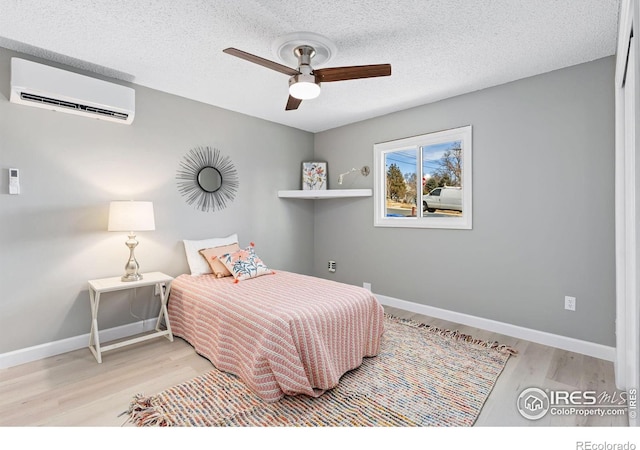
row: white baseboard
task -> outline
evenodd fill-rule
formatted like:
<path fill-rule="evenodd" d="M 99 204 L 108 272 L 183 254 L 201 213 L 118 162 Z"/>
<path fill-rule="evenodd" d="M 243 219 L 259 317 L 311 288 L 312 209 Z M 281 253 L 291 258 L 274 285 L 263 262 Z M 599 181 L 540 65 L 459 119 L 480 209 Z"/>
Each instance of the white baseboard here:
<path fill-rule="evenodd" d="M 525 340 L 609 361 L 615 361 L 616 348 L 568 337 L 549 333 L 483 318 L 447 310 L 376 294 L 375 295 L 381 304 L 424 315 L 482 329 Z"/>
<path fill-rule="evenodd" d="M 7 368 L 61 354 L 83 348 L 87 348 L 87 353 L 90 354 L 88 347 L 89 341 L 89 333 L 65 339 L 5 353 L 0 355 L 0 369 Z M 155 327 L 157 319 L 154 318 L 104 330 L 100 330 L 99 334 L 101 344 L 114 340 L 131 336 L 151 330 Z"/>

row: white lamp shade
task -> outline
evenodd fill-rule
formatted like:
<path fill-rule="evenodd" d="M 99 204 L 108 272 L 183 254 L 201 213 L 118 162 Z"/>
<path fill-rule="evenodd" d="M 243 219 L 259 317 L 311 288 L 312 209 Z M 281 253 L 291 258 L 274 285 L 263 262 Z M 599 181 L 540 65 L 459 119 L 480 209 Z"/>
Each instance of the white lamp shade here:
<path fill-rule="evenodd" d="M 110 204 L 109 214 L 108 231 L 148 231 L 155 230 L 155 226 L 153 206 L 153 202 L 139 201 L 112 201 Z"/>
<path fill-rule="evenodd" d="M 290 85 L 289 90 L 290 95 L 298 99 L 304 100 L 311 99 L 318 97 L 320 93 L 320 86 L 313 82 L 299 81 Z"/>

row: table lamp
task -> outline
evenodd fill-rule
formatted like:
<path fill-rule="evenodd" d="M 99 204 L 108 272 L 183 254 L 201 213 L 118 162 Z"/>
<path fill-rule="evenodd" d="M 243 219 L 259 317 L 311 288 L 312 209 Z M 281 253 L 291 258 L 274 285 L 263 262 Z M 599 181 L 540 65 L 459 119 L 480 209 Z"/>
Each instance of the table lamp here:
<path fill-rule="evenodd" d="M 134 254 L 134 249 L 138 244 L 135 233 L 137 231 L 150 231 L 155 230 L 153 203 L 144 201 L 113 201 L 110 203 L 108 227 L 108 231 L 128 231 L 128 239 L 125 243 L 130 251 L 129 258 L 125 266 L 125 275 L 121 276 L 122 281 L 138 281 L 144 277 L 139 273 L 139 266 Z"/>

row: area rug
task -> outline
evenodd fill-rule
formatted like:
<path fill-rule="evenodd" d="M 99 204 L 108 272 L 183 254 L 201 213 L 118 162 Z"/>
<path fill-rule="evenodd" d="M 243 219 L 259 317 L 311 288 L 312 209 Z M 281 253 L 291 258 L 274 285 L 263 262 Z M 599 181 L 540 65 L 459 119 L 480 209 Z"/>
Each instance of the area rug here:
<path fill-rule="evenodd" d="M 511 348 L 494 342 L 481 341 L 455 331 L 444 330 L 387 315 L 385 319 L 385 330 L 379 355 L 365 360 L 361 366 L 345 374 L 337 387 L 316 398 L 305 396 L 288 396 L 275 403 L 266 403 L 258 397 L 237 377 L 215 369 L 201 376 L 149 397 L 136 395 L 128 408 L 129 421 L 138 426 L 392 426 L 472 426 L 510 356 L 516 352 Z"/>

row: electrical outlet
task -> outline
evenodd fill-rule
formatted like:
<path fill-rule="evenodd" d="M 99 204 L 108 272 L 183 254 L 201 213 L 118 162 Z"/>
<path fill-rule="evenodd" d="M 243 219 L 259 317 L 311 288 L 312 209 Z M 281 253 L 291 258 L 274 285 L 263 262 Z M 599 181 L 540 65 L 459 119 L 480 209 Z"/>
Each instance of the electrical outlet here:
<path fill-rule="evenodd" d="M 363 282 L 363 288 L 364 288 L 369 291 L 371 291 L 371 283 L 367 282 Z"/>
<path fill-rule="evenodd" d="M 569 296 L 565 296 L 565 310 L 575 311 L 576 309 L 576 298 L 574 297 Z"/>
<path fill-rule="evenodd" d="M 331 261 L 328 261 L 328 268 L 329 272 L 333 272 L 332 273 L 336 271 L 336 263 L 337 262 L 329 260 Z"/>
<path fill-rule="evenodd" d="M 159 296 L 161 292 L 160 293 L 160 288 L 162 289 L 162 293 L 166 292 L 166 286 L 163 282 L 162 284 L 155 284 L 154 293 L 155 296 Z"/>

